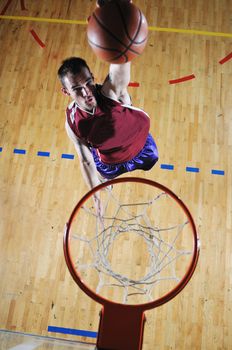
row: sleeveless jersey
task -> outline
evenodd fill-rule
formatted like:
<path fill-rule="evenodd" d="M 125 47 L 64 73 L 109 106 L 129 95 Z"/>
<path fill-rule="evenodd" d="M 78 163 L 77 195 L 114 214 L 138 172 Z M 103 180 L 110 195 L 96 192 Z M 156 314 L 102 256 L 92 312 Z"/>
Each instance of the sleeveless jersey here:
<path fill-rule="evenodd" d="M 144 146 L 149 132 L 150 124 L 150 120 L 147 114 L 142 110 L 129 105 L 122 104 L 118 101 L 109 98 L 103 95 L 100 91 L 101 86 L 98 85 L 96 98 L 97 100 L 97 106 L 93 114 L 83 110 L 74 101 L 68 106 L 66 111 L 67 121 L 71 129 L 78 138 L 97 150 L 100 158 L 103 163 L 112 164 L 122 163 L 130 160 L 138 154 Z"/>

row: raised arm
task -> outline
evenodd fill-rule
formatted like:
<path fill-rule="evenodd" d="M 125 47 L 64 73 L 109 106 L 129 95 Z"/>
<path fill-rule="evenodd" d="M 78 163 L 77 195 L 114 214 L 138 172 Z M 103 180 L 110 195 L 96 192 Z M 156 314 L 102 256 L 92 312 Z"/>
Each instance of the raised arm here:
<path fill-rule="evenodd" d="M 130 79 L 130 62 L 128 62 L 124 64 L 110 64 L 109 73 L 109 74 L 106 78 L 103 84 L 102 91 L 105 95 L 113 99 L 119 100 L 124 103 L 127 104 L 131 104 L 131 100 L 129 95 L 127 91 L 127 87 L 129 83 Z M 97 6 L 102 7 L 107 3 L 112 2 L 110 1 L 127 2 L 132 2 L 132 0 L 97 0 L 96 3 Z"/>
<path fill-rule="evenodd" d="M 113 99 L 119 100 L 124 103 L 129 104 L 131 104 L 130 96 L 129 95 L 127 89 L 130 79 L 130 70 L 131 64 L 132 63 L 128 62 L 124 64 L 110 64 L 109 73 L 105 80 L 103 84 L 102 91 L 105 95 Z"/>

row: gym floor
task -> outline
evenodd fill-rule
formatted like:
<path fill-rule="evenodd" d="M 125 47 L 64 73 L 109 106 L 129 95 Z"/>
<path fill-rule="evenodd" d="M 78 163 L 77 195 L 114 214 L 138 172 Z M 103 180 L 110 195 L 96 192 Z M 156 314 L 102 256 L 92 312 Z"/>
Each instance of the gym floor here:
<path fill-rule="evenodd" d="M 0 297 L 0 329 L 93 342 L 98 328 L 100 306 L 87 297 L 74 283 L 64 261 L 62 241 L 64 227 L 74 206 L 87 190 L 80 172 L 79 162 L 73 146 L 67 137 L 64 127 L 66 106 L 71 101 L 61 94 L 57 71 L 63 59 L 72 56 L 79 56 L 86 59 L 98 83 L 102 82 L 108 72 L 108 64 L 97 59 L 87 44 L 86 31 L 86 18 L 94 11 L 95 1 L 80 0 L 12 1 L 0 0 L 0 78 L 0 243 Z M 152 1 L 133 0 L 146 16 L 149 24 L 149 39 L 144 53 L 132 62 L 130 94 L 134 105 L 145 110 L 151 117 L 151 132 L 157 142 L 160 160 L 150 172 L 135 171 L 132 175 L 154 180 L 170 188 L 186 203 L 194 218 L 201 241 L 200 259 L 194 275 L 187 287 L 172 301 L 146 313 L 147 320 L 145 328 L 143 350 L 166 349 L 228 350 L 232 348 L 232 320 L 231 316 L 232 300 L 231 260 L 232 234 L 232 16 L 232 0 L 160 0 Z M 71 329 L 78 330 L 77 335 L 69 334 Z"/>

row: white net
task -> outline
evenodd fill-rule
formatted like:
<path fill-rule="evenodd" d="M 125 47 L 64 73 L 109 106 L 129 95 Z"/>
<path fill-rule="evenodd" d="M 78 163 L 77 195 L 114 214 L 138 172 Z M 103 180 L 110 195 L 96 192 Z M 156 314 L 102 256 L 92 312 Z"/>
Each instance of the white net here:
<path fill-rule="evenodd" d="M 71 225 L 70 231 L 71 249 L 71 255 L 79 275 L 87 286 L 101 296 L 116 302 L 132 304 L 146 303 L 160 298 L 174 288 L 184 276 L 191 262 L 193 253 L 194 239 L 191 226 L 183 209 L 170 195 L 160 189 L 147 184 L 132 182 L 118 183 L 100 190 L 95 195 L 90 197 L 78 211 Z"/>

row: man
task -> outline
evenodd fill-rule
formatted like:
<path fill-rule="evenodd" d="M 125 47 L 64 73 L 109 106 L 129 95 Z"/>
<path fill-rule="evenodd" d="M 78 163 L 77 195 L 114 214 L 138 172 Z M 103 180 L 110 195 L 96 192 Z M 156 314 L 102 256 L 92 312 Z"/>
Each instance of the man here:
<path fill-rule="evenodd" d="M 123 64 L 110 64 L 109 73 L 102 86 L 94 84 L 94 77 L 87 64 L 83 59 L 76 57 L 72 57 L 64 60 L 58 71 L 58 75 L 62 85 L 62 91 L 73 99 L 66 111 L 66 121 L 65 126 L 68 135 L 73 142 L 80 159 L 81 169 L 86 182 L 89 188 L 94 187 L 106 179 L 112 179 L 124 173 L 138 169 L 150 170 L 158 160 L 158 153 L 156 145 L 152 137 L 149 133 L 150 121 L 148 115 L 143 111 L 132 106 L 130 97 L 127 90 L 130 79 L 130 62 Z M 112 0 L 98 0 L 96 5 L 101 7 Z M 116 0 L 119 1 L 126 1 L 131 2 L 131 0 Z"/>
<path fill-rule="evenodd" d="M 66 111 L 66 121 L 65 126 L 68 135 L 73 142 L 80 159 L 81 169 L 88 187 L 92 188 L 101 183 L 103 179 L 112 179 L 124 173 L 138 169 L 146 170 L 150 170 L 158 160 L 158 153 L 156 145 L 152 137 L 149 133 L 150 121 L 148 115 L 143 111 L 135 107 L 131 106 L 131 100 L 127 90 L 130 79 L 130 62 L 123 64 L 110 64 L 109 73 L 102 86 L 94 83 L 94 77 L 85 61 L 77 56 L 64 60 L 58 71 L 58 75 L 62 84 L 62 91 L 73 99 Z"/>

